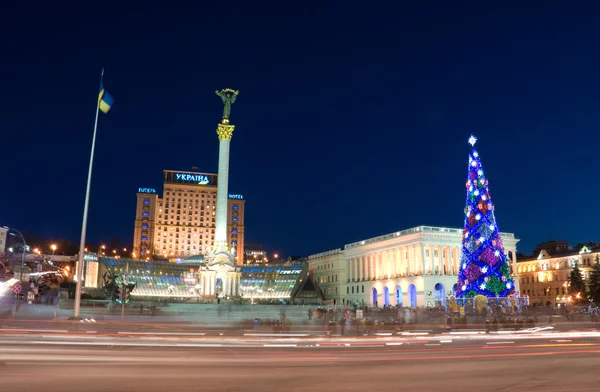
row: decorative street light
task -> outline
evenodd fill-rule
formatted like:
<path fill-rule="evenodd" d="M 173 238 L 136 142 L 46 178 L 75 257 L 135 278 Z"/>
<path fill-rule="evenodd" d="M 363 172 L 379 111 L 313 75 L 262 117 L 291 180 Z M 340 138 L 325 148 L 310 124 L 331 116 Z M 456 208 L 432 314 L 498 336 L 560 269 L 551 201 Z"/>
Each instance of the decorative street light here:
<path fill-rule="evenodd" d="M 22 285 L 23 277 L 24 261 L 25 253 L 28 247 L 25 239 L 23 235 L 18 230 L 11 228 L 5 225 L 4 228 L 9 230 L 9 235 L 14 236 L 20 238 L 23 242 L 22 254 L 21 263 L 20 276 L 19 280 Z M 15 305 L 13 313 L 13 319 L 16 315 L 16 313 L 18 306 L 19 299 L 19 295 L 17 292 L 15 300 Z"/>
<path fill-rule="evenodd" d="M 4 228 L 10 230 L 9 235 L 14 236 L 20 238 L 23 242 L 22 254 L 21 265 L 20 276 L 19 280 L 21 281 L 23 280 L 24 258 L 28 247 L 26 243 L 26 241 L 23 235 L 17 230 L 13 228 L 7 227 L 9 226 L 4 226 Z"/>
<path fill-rule="evenodd" d="M 52 252 L 52 260 L 54 257 L 56 249 L 57 251 L 57 246 L 56 244 L 52 244 L 51 246 Z"/>

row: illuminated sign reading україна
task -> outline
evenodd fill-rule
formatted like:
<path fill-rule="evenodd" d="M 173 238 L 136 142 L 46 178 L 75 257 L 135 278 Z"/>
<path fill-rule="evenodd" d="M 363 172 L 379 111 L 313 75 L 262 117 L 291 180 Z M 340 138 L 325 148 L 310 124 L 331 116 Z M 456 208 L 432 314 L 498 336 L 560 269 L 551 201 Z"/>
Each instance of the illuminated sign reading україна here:
<path fill-rule="evenodd" d="M 201 185 L 205 185 L 209 183 L 208 177 L 206 175 L 202 175 L 198 174 L 199 175 L 180 173 L 176 173 L 176 180 L 191 182 L 197 183 Z"/>
<path fill-rule="evenodd" d="M 217 175 L 208 173 L 186 172 L 182 172 L 165 170 L 165 183 L 187 184 L 190 185 L 210 185 L 215 186 L 217 183 Z"/>

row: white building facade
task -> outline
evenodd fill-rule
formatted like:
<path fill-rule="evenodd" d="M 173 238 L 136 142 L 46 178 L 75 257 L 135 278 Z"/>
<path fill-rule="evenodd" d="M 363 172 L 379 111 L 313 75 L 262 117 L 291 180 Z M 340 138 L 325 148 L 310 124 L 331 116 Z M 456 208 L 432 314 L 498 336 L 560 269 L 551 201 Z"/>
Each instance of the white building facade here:
<path fill-rule="evenodd" d="M 3 255 L 6 251 L 6 245 L 8 229 L 3 227 L 0 227 L 0 254 L 2 254 Z"/>
<path fill-rule="evenodd" d="M 417 227 L 345 245 L 343 252 L 343 263 L 338 255 L 323 256 L 315 255 L 309 257 L 309 267 L 317 282 L 323 281 L 323 276 L 331 275 L 331 270 L 314 268 L 315 266 L 331 264 L 331 260 L 338 260 L 340 266 L 333 269 L 342 280 L 338 289 L 342 293 L 336 298 L 344 303 L 381 307 L 399 305 L 406 307 L 445 305 L 448 297 L 455 293 L 462 246 L 463 229 L 424 226 Z M 518 285 L 516 261 L 516 245 L 519 240 L 511 233 L 500 233 L 515 281 Z M 326 290 L 330 286 L 320 283 L 327 299 L 331 298 Z"/>
<path fill-rule="evenodd" d="M 341 304 L 343 300 L 347 278 L 346 271 L 346 264 L 344 256 L 344 251 L 340 249 L 336 249 L 309 256 L 308 260 L 310 273 L 314 278 L 314 280 L 322 291 L 326 299 L 331 300 L 335 300 L 336 304 Z"/>

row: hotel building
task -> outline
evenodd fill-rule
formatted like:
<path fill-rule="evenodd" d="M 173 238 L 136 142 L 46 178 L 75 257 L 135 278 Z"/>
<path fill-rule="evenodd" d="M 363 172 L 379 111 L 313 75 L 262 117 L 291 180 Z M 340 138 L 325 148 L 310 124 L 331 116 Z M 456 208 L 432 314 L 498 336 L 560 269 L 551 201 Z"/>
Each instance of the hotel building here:
<path fill-rule="evenodd" d="M 154 188 L 139 188 L 137 193 L 134 232 L 134 258 L 151 259 L 155 257 L 174 259 L 206 254 L 208 250 L 214 245 L 216 222 L 217 188 L 217 174 L 196 172 L 165 170 L 162 199 Z M 244 252 L 244 215 L 245 199 L 240 194 L 229 194 L 227 206 L 227 244 L 235 250 L 237 264 L 243 264 Z"/>
<path fill-rule="evenodd" d="M 349 244 L 343 248 L 309 256 L 309 270 L 324 292 L 326 299 L 335 299 L 339 303 L 355 303 L 359 305 L 378 306 L 433 306 L 437 304 L 446 304 L 447 298 L 455 293 L 462 246 L 463 229 L 423 226 L 409 229 Z M 500 233 L 516 284 L 518 284 L 516 262 L 516 245 L 519 240 L 511 233 Z"/>

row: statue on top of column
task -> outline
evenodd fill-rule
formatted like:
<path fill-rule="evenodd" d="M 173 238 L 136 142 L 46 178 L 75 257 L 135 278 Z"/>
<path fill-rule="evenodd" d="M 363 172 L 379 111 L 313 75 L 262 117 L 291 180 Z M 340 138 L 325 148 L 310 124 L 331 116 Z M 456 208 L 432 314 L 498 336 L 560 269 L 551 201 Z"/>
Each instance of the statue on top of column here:
<path fill-rule="evenodd" d="M 235 101 L 239 92 L 235 90 L 227 88 L 220 91 L 218 89 L 215 93 L 222 98 L 224 105 L 223 115 L 222 120 L 223 123 L 228 123 L 229 118 L 231 109 L 231 106 Z"/>

